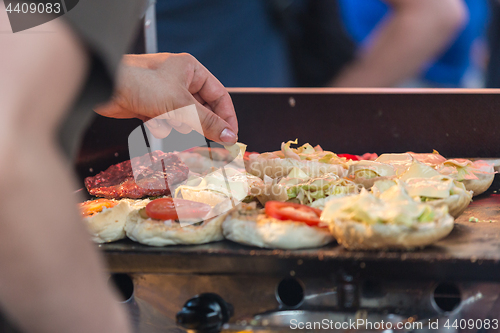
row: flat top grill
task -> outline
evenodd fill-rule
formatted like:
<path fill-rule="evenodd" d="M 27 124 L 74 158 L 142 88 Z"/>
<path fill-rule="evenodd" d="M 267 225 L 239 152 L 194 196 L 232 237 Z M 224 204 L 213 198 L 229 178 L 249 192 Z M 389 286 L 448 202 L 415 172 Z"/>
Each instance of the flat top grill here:
<path fill-rule="evenodd" d="M 462 90 L 397 90 L 313 89 L 264 89 L 234 90 L 230 92 L 241 123 L 239 137 L 253 151 L 273 151 L 283 142 L 299 137 L 300 143 L 322 144 L 323 148 L 340 153 L 391 152 L 430 152 L 435 149 L 445 156 L 476 157 L 499 157 L 498 126 L 500 122 L 500 93 L 489 90 L 470 91 Z M 329 274 L 338 270 L 355 271 L 359 274 L 420 279 L 461 279 L 498 281 L 500 277 L 500 196 L 492 192 L 477 198 L 457 221 L 454 229 L 450 235 L 433 246 L 413 252 L 382 252 L 348 251 L 335 244 L 318 249 L 289 251 L 260 249 L 241 245 L 226 241 L 196 246 L 175 246 L 160 248 L 146 246 L 126 240 L 101 246 L 112 272 L 137 273 L 161 273 L 301 275 Z M 86 135 L 78 165 L 79 174 L 82 179 L 128 158 L 128 135 L 139 123 L 110 119 L 98 118 Z M 107 135 L 109 127 L 116 129 L 113 136 Z M 469 222 L 471 216 L 486 222 Z M 308 121 L 301 121 L 306 114 Z M 498 184 L 491 189 L 500 188 Z"/>
<path fill-rule="evenodd" d="M 150 247 L 127 240 L 101 245 L 112 271 L 116 272 L 167 273 L 190 273 L 213 274 L 227 273 L 236 274 L 299 274 L 303 275 L 325 273 L 340 269 L 348 271 L 354 270 L 363 274 L 408 278 L 492 280 L 500 279 L 500 194 L 490 193 L 478 197 L 456 221 L 455 226 L 450 235 L 435 244 L 424 249 L 411 252 L 393 251 L 348 251 L 335 243 L 318 249 L 296 250 L 280 250 L 264 249 L 236 244 L 229 241 L 225 241 L 195 246 Z M 479 222 L 468 222 L 471 217 L 477 218 Z"/>

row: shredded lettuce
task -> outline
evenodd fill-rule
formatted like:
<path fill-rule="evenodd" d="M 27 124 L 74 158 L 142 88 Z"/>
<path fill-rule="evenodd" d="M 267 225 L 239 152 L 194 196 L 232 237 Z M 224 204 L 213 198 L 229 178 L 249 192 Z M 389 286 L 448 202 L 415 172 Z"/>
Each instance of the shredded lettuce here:
<path fill-rule="evenodd" d="M 308 143 L 307 143 L 302 146 L 296 149 L 299 154 L 311 154 L 315 153 L 315 149 Z"/>
<path fill-rule="evenodd" d="M 336 196 L 347 195 L 357 193 L 357 188 L 355 184 L 344 179 L 338 179 L 338 177 L 328 176 L 321 178 L 311 179 L 306 182 L 292 184 L 295 180 L 289 179 L 285 181 L 280 181 L 280 184 L 286 184 L 288 197 L 290 199 L 297 198 L 301 204 L 310 204 L 315 201 L 330 196 Z"/>
<path fill-rule="evenodd" d="M 282 143 L 282 151 L 284 155 L 285 158 L 291 158 L 297 160 L 301 160 L 300 156 L 293 150 L 295 149 L 290 148 L 291 144 L 298 144 L 298 139 L 293 140 L 295 141 L 289 141 L 286 143 Z"/>
<path fill-rule="evenodd" d="M 319 145 L 314 147 L 308 143 L 305 144 L 297 148 L 291 148 L 291 144 L 298 144 L 298 138 L 293 141 L 283 142 L 281 147 L 281 151 L 274 152 L 273 155 L 276 157 L 285 158 L 289 158 L 297 160 L 305 160 L 318 161 L 322 163 L 334 164 L 337 163 L 345 163 L 347 159 L 338 157 L 334 152 L 324 151 Z"/>
<path fill-rule="evenodd" d="M 457 174 L 457 180 L 461 181 L 466 179 L 466 178 L 469 174 L 469 170 L 468 172 L 467 167 L 456 166 Z"/>
<path fill-rule="evenodd" d="M 318 161 L 322 163 L 329 163 L 331 159 L 335 157 L 336 155 L 332 153 L 329 153 L 325 154 L 322 158 L 321 157 Z"/>
<path fill-rule="evenodd" d="M 391 187 L 377 197 L 363 189 L 359 195 L 334 198 L 328 201 L 325 205 L 321 218 L 321 220 L 327 223 L 337 219 L 353 220 L 370 225 L 381 223 L 386 224 L 404 225 L 411 228 L 416 227 L 418 223 L 435 221 L 448 212 L 447 206 L 434 207 L 414 200 L 409 196 L 404 187 L 401 184 Z"/>
<path fill-rule="evenodd" d="M 427 197 L 421 196 L 420 198 L 421 203 L 422 202 L 427 202 L 442 199 L 440 198 Z"/>
<path fill-rule="evenodd" d="M 456 159 L 454 160 L 448 160 L 443 163 L 438 169 L 439 172 L 443 174 L 448 175 L 459 181 L 470 179 L 479 179 L 474 173 L 475 169 L 472 161 L 463 159 Z"/>
<path fill-rule="evenodd" d="M 453 186 L 450 192 L 451 195 L 455 194 L 461 190 L 466 191 L 465 185 L 461 182 L 455 180 L 453 181 L 454 187 Z M 458 188 L 461 189 L 458 191 L 454 188 Z"/>
<path fill-rule="evenodd" d="M 431 222 L 433 221 L 435 217 L 435 213 L 433 209 L 429 206 L 425 206 L 424 210 L 420 216 L 418 217 L 418 221 L 421 222 L 425 223 L 426 222 Z"/>

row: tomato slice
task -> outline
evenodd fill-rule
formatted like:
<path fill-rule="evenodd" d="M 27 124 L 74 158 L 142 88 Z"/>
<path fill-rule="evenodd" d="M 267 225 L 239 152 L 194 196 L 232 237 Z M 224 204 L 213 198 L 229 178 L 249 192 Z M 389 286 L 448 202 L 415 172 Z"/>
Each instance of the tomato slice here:
<path fill-rule="evenodd" d="M 346 159 L 351 160 L 357 161 L 359 160 L 358 156 L 350 154 L 338 154 L 337 156 L 341 157 L 345 157 Z"/>
<path fill-rule="evenodd" d="M 320 224 L 320 220 L 321 210 L 319 209 L 300 204 L 283 202 L 275 201 L 268 201 L 265 205 L 265 210 L 266 214 L 274 218 L 281 220 L 291 220 L 305 223 L 310 226 L 326 228 L 327 226 Z"/>
<path fill-rule="evenodd" d="M 103 199 L 98 199 L 81 203 L 79 205 L 80 212 L 82 217 L 87 217 L 95 214 L 100 212 L 105 208 L 111 208 L 117 205 L 118 203 L 117 201 L 101 198 Z"/>
<path fill-rule="evenodd" d="M 146 209 L 146 213 L 150 218 L 160 220 L 178 220 L 179 218 L 184 219 L 203 219 L 211 210 L 211 206 L 207 204 L 182 199 L 164 198 L 160 198 L 154 200 L 147 204 Z"/>

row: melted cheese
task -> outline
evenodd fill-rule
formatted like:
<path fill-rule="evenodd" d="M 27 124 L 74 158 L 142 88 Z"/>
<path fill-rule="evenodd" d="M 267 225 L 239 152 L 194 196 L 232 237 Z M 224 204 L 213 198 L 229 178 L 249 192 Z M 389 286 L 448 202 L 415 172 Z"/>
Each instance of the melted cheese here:
<path fill-rule="evenodd" d="M 411 165 L 406 172 L 401 175 L 400 180 L 405 181 L 405 182 L 412 178 L 430 178 L 441 175 L 440 174 L 440 173 L 430 166 L 420 162 L 416 161 Z"/>
<path fill-rule="evenodd" d="M 454 185 L 453 180 L 448 178 L 443 178 L 440 176 L 433 178 L 412 178 L 407 181 L 405 186 L 410 196 L 413 197 L 420 196 L 418 197 L 438 198 L 442 199 L 450 196 L 450 192 Z"/>
<path fill-rule="evenodd" d="M 174 193 L 177 198 L 180 191 L 183 195 L 187 192 L 191 192 L 208 191 L 215 192 L 240 201 L 244 199 L 249 192 L 248 177 L 255 177 L 244 173 L 243 173 L 231 168 L 224 168 L 225 177 L 222 169 L 213 172 L 202 178 L 198 185 L 193 185 L 197 180 L 193 180 L 191 184 L 179 186 Z"/>
<path fill-rule="evenodd" d="M 350 175 L 358 173 L 359 171 L 363 171 L 365 170 L 375 172 L 376 176 L 383 177 L 387 177 L 392 176 L 396 174 L 395 168 L 388 164 L 378 162 L 370 161 L 360 161 L 358 162 L 354 162 L 350 165 L 348 173 Z"/>
<path fill-rule="evenodd" d="M 410 154 L 406 153 L 401 153 L 403 154 L 383 154 L 378 157 L 375 161 L 378 162 L 392 165 L 396 170 L 396 174 L 401 174 L 407 170 L 414 160 L 412 156 Z"/>

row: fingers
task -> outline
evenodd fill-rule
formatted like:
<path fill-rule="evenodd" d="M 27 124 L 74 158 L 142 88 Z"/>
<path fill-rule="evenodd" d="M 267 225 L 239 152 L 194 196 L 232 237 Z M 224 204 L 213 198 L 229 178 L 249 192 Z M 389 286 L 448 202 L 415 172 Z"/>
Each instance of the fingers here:
<path fill-rule="evenodd" d="M 210 106 L 211 110 L 227 123 L 235 134 L 238 132 L 238 126 L 237 119 L 233 104 L 230 95 L 222 84 L 202 65 L 195 59 L 193 58 L 195 62 L 194 75 L 188 87 L 189 92 L 194 95 L 197 100 L 203 105 L 199 98 Z"/>
<path fill-rule="evenodd" d="M 198 93 L 194 93 L 196 94 L 193 94 L 193 96 L 200 104 L 204 105 L 205 103 L 205 102 Z"/>
<path fill-rule="evenodd" d="M 237 142 L 238 125 L 234 107 L 230 97 L 223 85 L 203 66 L 191 55 L 183 54 L 176 55 L 166 54 L 160 54 L 147 59 L 134 57 L 129 57 L 131 63 L 123 67 L 121 74 L 123 85 L 113 102 L 97 108 L 97 112 L 103 115 L 118 118 L 130 118 L 134 117 L 146 120 L 145 124 L 155 137 L 164 138 L 169 134 L 173 128 L 182 133 L 189 133 L 192 128 L 215 142 L 233 143 Z M 147 61 L 147 67 L 136 64 L 136 60 Z M 186 105 L 193 105 L 191 112 L 182 111 Z"/>
<path fill-rule="evenodd" d="M 197 111 L 203 132 L 204 136 L 213 141 L 233 144 L 237 142 L 237 133 L 235 133 L 232 126 L 217 114 L 208 109 L 197 102 L 196 107 Z"/>
<path fill-rule="evenodd" d="M 168 123 L 166 120 L 160 119 L 156 119 L 159 117 L 148 120 L 144 123 L 148 128 L 151 133 L 158 139 L 162 139 L 168 136 L 171 132 L 172 128 Z"/>

